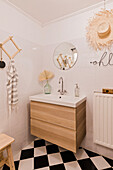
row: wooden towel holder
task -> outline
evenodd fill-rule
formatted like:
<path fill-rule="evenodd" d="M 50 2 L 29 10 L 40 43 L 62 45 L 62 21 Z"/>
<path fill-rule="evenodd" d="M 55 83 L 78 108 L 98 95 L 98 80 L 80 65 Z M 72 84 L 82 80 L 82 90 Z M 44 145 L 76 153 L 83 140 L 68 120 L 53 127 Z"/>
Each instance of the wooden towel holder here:
<path fill-rule="evenodd" d="M 9 38 L 8 38 L 1 44 L 2 48 L 1 46 L 2 49 L 10 59 L 12 59 L 23 49 L 19 49 L 19 48 L 16 44 L 12 38 L 13 38 L 13 36 L 9 36 Z M 10 41 L 11 39 L 11 41 L 17 49 L 17 50 L 11 57 L 5 49 L 4 49 L 3 45 L 7 43 L 9 41 Z"/>

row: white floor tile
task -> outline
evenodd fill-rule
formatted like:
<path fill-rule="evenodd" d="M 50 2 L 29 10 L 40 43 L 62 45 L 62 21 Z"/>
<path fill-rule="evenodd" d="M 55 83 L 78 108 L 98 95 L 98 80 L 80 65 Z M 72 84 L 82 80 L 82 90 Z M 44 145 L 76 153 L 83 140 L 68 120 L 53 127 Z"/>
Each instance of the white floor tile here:
<path fill-rule="evenodd" d="M 45 155 L 47 155 L 46 146 L 41 146 L 43 147 L 34 148 L 34 157 Z"/>
<path fill-rule="evenodd" d="M 38 137 L 38 138 L 35 139 L 36 142 L 36 140 L 40 140 L 42 139 Z"/>
<path fill-rule="evenodd" d="M 49 167 L 45 167 L 43 168 L 39 168 L 34 170 L 50 170 Z"/>
<path fill-rule="evenodd" d="M 51 145 L 53 144 L 47 141 L 45 141 L 46 147 L 47 145 Z"/>
<path fill-rule="evenodd" d="M 21 150 L 19 153 L 14 156 L 14 161 L 19 161 L 20 160 Z"/>
<path fill-rule="evenodd" d="M 109 168 L 110 166 L 105 159 L 101 156 L 95 156 L 97 157 L 92 157 L 91 159 L 94 164 L 98 170 L 102 170 L 103 169 Z"/>
<path fill-rule="evenodd" d="M 34 148 L 34 142 L 32 142 L 32 143 L 28 145 L 24 148 L 21 150 L 24 150 Z"/>
<path fill-rule="evenodd" d="M 77 152 L 76 154 L 75 152 L 75 156 L 77 160 L 79 160 L 89 158 L 89 157 L 86 152 L 82 149 L 78 149 Z"/>
<path fill-rule="evenodd" d="M 52 165 L 60 164 L 63 163 L 60 153 L 56 153 L 54 154 L 49 154 L 48 157 L 50 167 Z"/>
<path fill-rule="evenodd" d="M 72 161 L 74 162 L 69 162 L 64 164 L 64 165 L 66 169 L 67 170 L 81 170 L 81 169 L 77 161 Z"/>
<path fill-rule="evenodd" d="M 28 159 L 21 160 L 19 166 L 19 170 L 33 170 L 34 168 L 34 159 L 32 158 Z"/>
<path fill-rule="evenodd" d="M 61 147 L 59 147 L 59 151 L 62 152 L 66 151 L 67 150 Z"/>

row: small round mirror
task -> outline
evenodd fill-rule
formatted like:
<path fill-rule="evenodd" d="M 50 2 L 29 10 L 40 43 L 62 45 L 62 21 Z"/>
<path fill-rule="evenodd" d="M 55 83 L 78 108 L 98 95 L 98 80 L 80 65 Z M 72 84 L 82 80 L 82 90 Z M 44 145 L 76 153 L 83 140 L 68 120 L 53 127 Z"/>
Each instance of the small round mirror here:
<path fill-rule="evenodd" d="M 65 42 L 63 43 L 62 43 L 58 46 L 56 48 L 54 52 L 53 58 L 54 56 L 54 62 L 57 68 L 61 69 L 62 70 L 67 70 L 71 68 L 75 65 L 76 61 L 77 61 L 78 55 L 76 48 L 73 44 Z"/>

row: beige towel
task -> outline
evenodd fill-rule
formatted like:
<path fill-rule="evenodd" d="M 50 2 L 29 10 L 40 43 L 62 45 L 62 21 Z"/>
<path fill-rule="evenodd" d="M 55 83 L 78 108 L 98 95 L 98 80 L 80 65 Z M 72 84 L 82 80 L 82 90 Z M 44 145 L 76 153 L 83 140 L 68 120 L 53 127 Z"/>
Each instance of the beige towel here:
<path fill-rule="evenodd" d="M 8 74 L 7 81 L 7 88 L 8 98 L 8 102 L 9 106 L 15 106 L 18 102 L 18 93 L 17 88 L 18 80 L 18 76 L 15 66 L 14 60 L 10 60 L 10 62 L 8 67 L 7 76 Z"/>

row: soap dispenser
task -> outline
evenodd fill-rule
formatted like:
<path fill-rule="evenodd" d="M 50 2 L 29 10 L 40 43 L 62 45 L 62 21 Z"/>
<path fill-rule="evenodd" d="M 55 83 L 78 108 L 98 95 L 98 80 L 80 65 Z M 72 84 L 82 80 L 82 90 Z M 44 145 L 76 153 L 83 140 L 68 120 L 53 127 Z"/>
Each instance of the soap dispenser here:
<path fill-rule="evenodd" d="M 75 97 L 79 97 L 79 88 L 77 83 L 75 86 Z"/>

